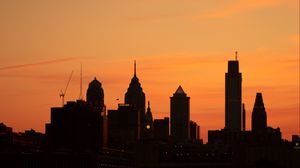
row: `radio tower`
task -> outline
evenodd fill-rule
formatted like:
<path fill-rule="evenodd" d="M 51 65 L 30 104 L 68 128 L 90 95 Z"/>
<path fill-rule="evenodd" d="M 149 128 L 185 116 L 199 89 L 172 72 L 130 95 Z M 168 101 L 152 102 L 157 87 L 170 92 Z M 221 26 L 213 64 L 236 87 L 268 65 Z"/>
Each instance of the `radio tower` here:
<path fill-rule="evenodd" d="M 83 100 L 82 91 L 82 64 L 81 62 L 81 66 L 80 77 L 80 89 L 79 100 Z"/>

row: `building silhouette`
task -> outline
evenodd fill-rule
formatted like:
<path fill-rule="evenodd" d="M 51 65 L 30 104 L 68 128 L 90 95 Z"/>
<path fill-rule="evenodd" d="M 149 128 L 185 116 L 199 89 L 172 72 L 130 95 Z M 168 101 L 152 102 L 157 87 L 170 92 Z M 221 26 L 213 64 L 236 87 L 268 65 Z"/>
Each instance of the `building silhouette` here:
<path fill-rule="evenodd" d="M 11 146 L 13 143 L 13 130 L 12 128 L 7 126 L 3 123 L 0 123 L 0 147 L 2 150 L 6 148 Z"/>
<path fill-rule="evenodd" d="M 171 120 L 171 138 L 173 142 L 185 142 L 189 140 L 190 138 L 190 97 L 187 97 L 187 95 L 183 90 L 181 86 L 179 86 L 175 93 L 174 92 L 173 97 L 170 97 L 171 103 L 171 108 L 170 112 Z"/>
<path fill-rule="evenodd" d="M 154 128 L 153 123 L 153 119 L 151 110 L 150 106 L 150 102 L 148 100 L 148 105 L 147 110 L 144 121 L 142 129 L 143 129 L 143 134 L 142 138 L 145 139 L 153 139 L 154 137 L 154 131 L 153 133 Z"/>
<path fill-rule="evenodd" d="M 142 88 L 138 78 L 136 74 L 136 62 L 134 62 L 134 74 L 133 79 L 132 77 L 128 90 L 127 88 L 127 92 L 125 94 L 125 104 L 131 104 L 133 107 L 138 113 L 139 117 L 138 118 L 138 139 L 140 139 L 140 137 L 143 133 L 141 128 L 144 124 L 145 114 L 145 95 Z"/>
<path fill-rule="evenodd" d="M 101 141 L 104 147 L 105 146 L 107 145 L 107 121 L 106 107 L 104 101 L 104 90 L 103 90 L 101 82 L 97 81 L 96 76 L 93 81 L 90 82 L 86 94 L 87 104 L 90 112 L 96 113 L 100 115 L 100 123 Z"/>
<path fill-rule="evenodd" d="M 266 132 L 267 128 L 267 115 L 265 109 L 263 100 L 262 95 L 262 93 L 257 93 L 256 96 L 255 103 L 253 108 L 252 117 L 252 131 L 256 133 L 261 132 Z"/>
<path fill-rule="evenodd" d="M 196 122 L 192 121 L 190 121 L 190 140 L 193 142 L 200 140 L 200 127 Z"/>
<path fill-rule="evenodd" d="M 154 122 L 154 139 L 161 141 L 168 142 L 169 140 L 169 119 L 170 118 L 166 117 L 163 119 L 155 119 Z"/>
<path fill-rule="evenodd" d="M 246 112 L 245 105 L 243 102 L 242 107 L 243 107 L 242 112 L 242 131 L 246 131 Z"/>
<path fill-rule="evenodd" d="M 117 110 L 108 110 L 108 145 L 110 148 L 119 149 L 125 149 L 129 148 L 133 146 L 138 142 L 139 138 L 138 127 L 139 118 L 138 112 L 134 107 L 133 105 L 129 104 L 119 104 Z"/>
<path fill-rule="evenodd" d="M 80 152 L 84 151 L 97 152 L 103 147 L 104 143 L 105 135 L 104 118 L 105 114 L 104 97 L 104 92 L 101 83 L 95 78 L 89 85 L 86 95 L 87 95 L 87 102 L 83 101 L 85 100 L 70 101 L 62 107 L 55 107 L 51 108 L 51 122 L 48 124 L 46 124 L 46 140 L 48 149 L 53 150 L 64 150 Z"/>
<path fill-rule="evenodd" d="M 56 151 L 64 150 L 76 152 L 81 152 L 85 151 L 96 152 L 100 150 L 102 146 L 103 140 L 101 129 L 101 113 L 90 111 L 88 106 L 86 102 L 82 100 L 70 101 L 62 107 L 55 107 L 51 108 L 51 122 L 48 124 L 46 124 L 46 136 L 47 146 L 49 150 Z"/>
<path fill-rule="evenodd" d="M 88 87 L 86 95 L 87 101 L 88 106 L 90 107 L 92 111 L 94 111 L 103 112 L 104 108 L 104 92 L 102 86 L 102 85 L 95 77 L 94 80 L 89 83 L 89 87 Z"/>
<path fill-rule="evenodd" d="M 242 103 L 242 75 L 239 71 L 239 61 L 237 60 L 231 60 L 233 61 L 228 61 L 228 71 L 225 75 L 225 129 L 237 131 L 241 131 L 242 122 L 241 117 Z"/>

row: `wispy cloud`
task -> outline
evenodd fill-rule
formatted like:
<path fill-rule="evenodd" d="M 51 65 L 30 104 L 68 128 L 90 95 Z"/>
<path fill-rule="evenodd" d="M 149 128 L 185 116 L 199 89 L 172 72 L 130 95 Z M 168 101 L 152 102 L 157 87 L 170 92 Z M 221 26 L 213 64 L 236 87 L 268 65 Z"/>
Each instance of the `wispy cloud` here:
<path fill-rule="evenodd" d="M 230 5 L 226 5 L 223 7 L 215 10 L 202 13 L 199 15 L 195 16 L 196 19 L 208 19 L 219 18 L 223 18 L 238 14 L 240 13 L 249 11 L 261 8 L 276 6 L 282 3 L 282 0 L 240 0 L 229 4 Z"/>
<path fill-rule="evenodd" d="M 68 58 L 64 58 L 52 60 L 43 61 L 39 62 L 31 63 L 24 64 L 12 65 L 1 67 L 0 66 L 0 70 L 5 70 L 14 69 L 25 68 L 35 66 L 39 66 L 43 65 L 54 64 L 64 62 L 71 61 L 77 59 L 77 57 L 66 57 Z"/>

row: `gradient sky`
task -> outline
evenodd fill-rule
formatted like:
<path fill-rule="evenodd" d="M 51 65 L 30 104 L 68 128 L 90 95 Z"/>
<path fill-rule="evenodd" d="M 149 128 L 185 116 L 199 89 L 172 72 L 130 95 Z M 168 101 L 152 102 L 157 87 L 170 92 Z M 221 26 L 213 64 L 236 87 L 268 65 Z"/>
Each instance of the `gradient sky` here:
<path fill-rule="evenodd" d="M 118 103 L 124 102 L 124 96 L 133 75 L 133 61 L 137 59 L 137 73 L 147 98 L 150 102 L 154 118 L 162 118 L 169 115 L 170 98 L 180 84 L 191 99 L 191 118 L 201 126 L 201 138 L 207 139 L 207 130 L 224 128 L 225 102 L 225 75 L 228 60 L 234 59 L 234 51 L 239 51 L 240 70 L 243 76 L 243 101 L 246 105 L 247 121 L 247 130 L 251 129 L 251 118 L 256 92 L 262 92 L 267 113 L 268 126 L 280 127 L 284 138 L 290 139 L 292 134 L 299 134 L 299 5 L 299 0 L 156 0 L 91 0 L 87 1 L 73 0 L 0 0 L 0 120 L 17 131 L 23 131 L 32 128 L 43 133 L 45 123 L 50 121 L 50 107 L 62 105 L 58 94 L 66 85 L 70 72 L 75 71 L 66 95 L 66 100 L 75 100 L 79 97 L 80 63 L 83 63 L 83 85 L 84 97 L 89 82 L 95 77 L 102 83 L 105 93 L 105 103 L 109 109 L 115 109 Z"/>

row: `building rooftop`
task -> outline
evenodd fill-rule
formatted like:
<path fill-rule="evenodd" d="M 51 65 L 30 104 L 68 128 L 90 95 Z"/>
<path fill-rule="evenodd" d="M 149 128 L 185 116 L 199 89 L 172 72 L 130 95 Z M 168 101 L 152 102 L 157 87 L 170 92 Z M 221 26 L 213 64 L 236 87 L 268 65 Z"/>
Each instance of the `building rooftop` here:
<path fill-rule="evenodd" d="M 181 86 L 179 86 L 175 93 L 176 94 L 185 94 L 185 93 Z"/>

